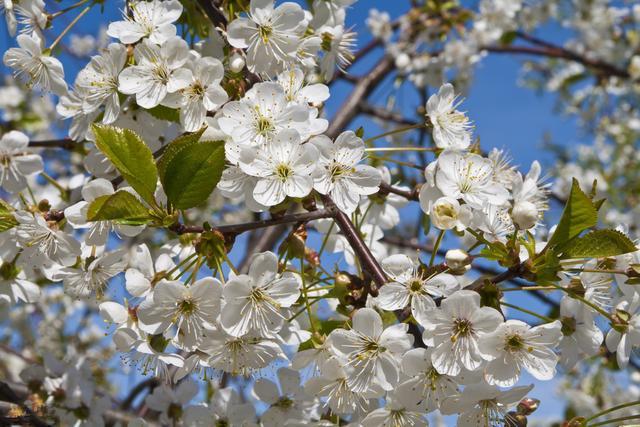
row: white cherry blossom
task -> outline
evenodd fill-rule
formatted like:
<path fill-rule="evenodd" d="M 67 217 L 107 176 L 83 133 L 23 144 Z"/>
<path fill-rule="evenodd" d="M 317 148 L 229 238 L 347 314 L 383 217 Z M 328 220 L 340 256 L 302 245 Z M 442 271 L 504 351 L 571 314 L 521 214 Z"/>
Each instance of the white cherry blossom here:
<path fill-rule="evenodd" d="M 42 38 L 35 31 L 32 35 L 23 34 L 17 35 L 17 40 L 19 47 L 10 48 L 4 53 L 3 60 L 4 64 L 13 69 L 15 77 L 25 79 L 29 86 L 38 86 L 45 91 L 50 91 L 58 95 L 65 95 L 68 89 L 67 84 L 64 79 L 64 71 L 62 63 L 56 58 L 47 54 L 43 50 L 43 43 Z"/>
<path fill-rule="evenodd" d="M 273 0 L 251 0 L 248 17 L 240 17 L 231 21 L 227 30 L 228 43 L 235 48 L 247 48 L 247 66 L 250 71 L 270 75 L 278 74 L 284 68 L 287 61 L 291 61 L 295 56 L 296 49 L 306 27 L 306 20 L 304 12 L 300 6 L 292 2 L 285 2 L 274 8 Z"/>
<path fill-rule="evenodd" d="M 429 120 L 433 128 L 433 136 L 436 146 L 443 149 L 462 150 L 466 149 L 471 143 L 472 129 L 472 124 L 465 114 L 456 109 L 461 101 L 458 101 L 452 85 L 448 83 L 440 87 L 438 93 L 431 95 L 426 104 L 426 112 Z"/>
<path fill-rule="evenodd" d="M 315 162 L 318 156 L 316 148 L 310 144 L 302 145 L 298 133 L 294 130 L 283 130 L 271 141 L 256 150 L 247 149 L 241 154 L 240 167 L 246 174 L 257 178 L 253 191 L 253 197 L 259 203 L 266 206 L 274 206 L 281 202 L 287 197 L 304 197 L 310 193 L 313 188 L 313 180 L 312 175 L 316 167 Z"/>
<path fill-rule="evenodd" d="M 459 289 L 459 284 L 455 277 L 446 273 L 434 274 L 430 276 L 423 276 L 419 271 L 419 265 L 405 255 L 396 254 L 382 260 L 380 264 L 391 281 L 380 289 L 377 299 L 378 305 L 388 311 L 399 310 L 410 307 L 412 315 L 420 323 L 430 315 L 430 311 L 436 308 L 435 298 L 441 298 L 449 296 Z"/>
<path fill-rule="evenodd" d="M 281 310 L 294 304 L 300 295 L 301 279 L 297 274 L 286 272 L 282 274 L 278 274 L 278 258 L 271 252 L 265 252 L 256 256 L 250 265 L 248 274 L 242 274 L 231 278 L 226 284 L 223 291 L 225 303 L 222 309 L 221 318 L 221 324 L 223 329 L 232 336 L 240 337 L 247 334 L 253 334 L 263 337 L 271 337 L 282 328 L 285 318 Z"/>
<path fill-rule="evenodd" d="M 352 213 L 356 208 L 362 195 L 369 195 L 377 192 L 381 181 L 381 175 L 379 171 L 371 166 L 358 164 L 362 159 L 365 153 L 364 142 L 351 131 L 345 131 L 333 142 L 326 136 L 314 137 L 311 141 L 318 149 L 320 156 L 314 176 L 314 188 L 321 194 L 329 195 L 340 209 L 347 213 Z"/>
<path fill-rule="evenodd" d="M 41 156 L 37 154 L 30 153 L 28 148 L 29 138 L 24 133 L 17 131 L 11 131 L 4 134 L 0 139 L 0 187 L 9 192 L 14 193 L 24 190 L 27 186 L 27 177 L 43 171 L 44 166 Z"/>
<path fill-rule="evenodd" d="M 549 380 L 553 378 L 558 357 L 552 350 L 560 341 L 562 335 L 560 320 L 533 327 L 519 320 L 510 319 L 498 326 L 496 330 L 484 336 L 480 342 L 480 348 L 485 359 L 490 360 L 485 369 L 485 378 L 488 383 L 504 387 L 509 387 L 516 384 L 520 376 L 520 372 L 523 368 L 538 380 Z"/>
<path fill-rule="evenodd" d="M 356 312 L 353 318 L 353 326 L 350 330 L 336 329 L 331 332 L 329 339 L 333 350 L 345 363 L 353 367 L 352 371 L 348 372 L 347 385 L 355 392 L 366 392 L 375 384 L 386 390 L 391 390 L 398 381 L 399 369 L 399 357 L 411 347 L 414 338 L 407 333 L 408 324 L 396 324 L 384 329 L 380 316 L 375 310 L 368 308 L 362 308 Z"/>
<path fill-rule="evenodd" d="M 183 66 L 188 59 L 188 46 L 183 39 L 176 37 L 168 38 L 160 47 L 146 39 L 135 47 L 134 54 L 137 64 L 126 67 L 119 75 L 119 92 L 130 95 L 135 95 L 136 101 L 141 107 L 149 109 L 157 106 L 164 100 L 168 93 L 172 93 L 185 88 L 190 82 L 190 73 Z"/>
<path fill-rule="evenodd" d="M 496 327 L 502 323 L 502 315 L 496 310 L 489 307 L 480 307 L 480 295 L 474 291 L 461 290 L 442 301 L 441 307 L 422 320 L 422 325 L 425 329 L 423 336 L 424 343 L 435 348 L 431 356 L 433 365 L 440 374 L 455 376 L 459 375 L 463 367 L 472 371 L 483 365 L 485 354 L 480 346 L 480 342 L 486 334 L 494 331 Z"/>
<path fill-rule="evenodd" d="M 155 0 L 151 1 L 138 1 L 129 3 L 129 7 L 131 11 L 131 17 L 124 15 L 125 20 L 113 22 L 108 27 L 107 34 L 112 37 L 119 39 L 123 44 L 133 44 L 146 37 L 152 42 L 157 44 L 161 44 L 176 35 L 176 27 L 172 24 L 179 19 L 183 10 L 181 3 L 177 0 Z"/>

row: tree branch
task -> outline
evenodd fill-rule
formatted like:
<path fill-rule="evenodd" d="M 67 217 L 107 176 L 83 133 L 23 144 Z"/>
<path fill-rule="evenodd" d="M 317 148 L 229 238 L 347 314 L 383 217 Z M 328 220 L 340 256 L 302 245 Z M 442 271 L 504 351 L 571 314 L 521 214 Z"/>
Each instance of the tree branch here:
<path fill-rule="evenodd" d="M 300 222 L 306 222 L 322 218 L 328 218 L 334 215 L 333 211 L 326 209 L 307 212 L 297 213 L 281 216 L 283 217 L 273 218 L 239 224 L 225 225 L 212 227 L 212 230 L 225 234 L 237 235 L 247 231 L 279 225 Z M 195 233 L 201 233 L 205 231 L 202 226 L 192 225 L 190 226 L 179 223 L 169 226 L 168 229 L 178 234 Z"/>
<path fill-rule="evenodd" d="M 489 52 L 498 53 L 503 53 L 522 54 L 547 57 L 566 59 L 579 63 L 589 68 L 603 72 L 604 74 L 623 78 L 629 78 L 630 76 L 628 72 L 604 61 L 598 60 L 590 59 L 561 47 L 556 46 L 546 43 L 540 47 L 518 46 L 486 46 L 481 49 Z"/>
<path fill-rule="evenodd" d="M 30 141 L 28 145 L 29 147 L 40 148 L 61 148 L 67 150 L 72 150 L 78 147 L 82 143 L 74 141 L 70 138 L 64 138 L 60 139 L 42 140 L 34 141 Z"/>
<path fill-rule="evenodd" d="M 210 0 L 197 0 L 198 5 L 202 8 L 205 13 L 214 26 L 219 26 L 225 29 L 227 24 L 227 19 L 217 6 Z"/>
<path fill-rule="evenodd" d="M 327 131 L 326 135 L 333 139 L 337 137 L 351 122 L 360 113 L 360 105 L 385 77 L 394 67 L 393 60 L 389 57 L 385 56 L 373 67 L 371 71 L 360 80 L 355 86 L 351 95 L 343 103 L 333 118 Z"/>
<path fill-rule="evenodd" d="M 396 112 L 379 107 L 368 103 L 363 100 L 358 106 L 361 113 L 383 120 L 387 121 L 394 122 L 401 125 L 417 125 L 418 123 L 414 120 L 407 118 Z"/>
<path fill-rule="evenodd" d="M 373 280 L 370 290 L 372 296 L 377 296 L 379 287 L 383 286 L 387 281 L 385 274 L 368 247 L 364 242 L 352 222 L 346 214 L 336 207 L 333 201 L 329 196 L 323 195 L 321 197 L 325 206 L 334 212 L 333 219 L 336 222 L 361 263 L 363 270 L 367 271 Z"/>

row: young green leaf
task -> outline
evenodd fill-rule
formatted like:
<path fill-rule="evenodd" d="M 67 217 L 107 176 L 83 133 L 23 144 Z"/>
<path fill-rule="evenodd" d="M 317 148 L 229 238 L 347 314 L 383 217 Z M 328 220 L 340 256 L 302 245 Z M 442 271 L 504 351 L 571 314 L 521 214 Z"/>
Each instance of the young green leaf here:
<path fill-rule="evenodd" d="M 619 231 L 610 229 L 604 230 L 594 230 L 580 237 L 574 239 L 565 246 L 561 257 L 562 259 L 575 258 L 597 258 L 621 255 L 627 253 L 637 251 L 635 244 L 629 238 Z"/>
<path fill-rule="evenodd" d="M 205 129 L 200 130 L 200 131 L 179 136 L 168 144 L 165 149 L 161 158 L 157 162 L 157 166 L 158 172 L 161 182 L 164 182 L 164 178 L 166 171 L 167 164 L 183 149 L 199 141 Z"/>
<path fill-rule="evenodd" d="M 120 190 L 110 195 L 106 195 L 96 198 L 89 206 L 87 216 L 87 221 L 102 221 L 107 220 L 114 221 L 121 224 L 134 225 L 140 225 L 148 223 L 152 220 L 148 210 L 136 196 L 129 192 L 124 190 Z"/>
<path fill-rule="evenodd" d="M 146 111 L 154 117 L 158 119 L 172 122 L 179 123 L 179 111 L 162 105 L 159 105 Z"/>
<path fill-rule="evenodd" d="M 129 129 L 122 129 L 111 126 L 93 124 L 92 128 L 96 137 L 96 145 L 114 165 L 123 177 L 144 200 L 151 205 L 155 205 L 155 199 L 154 194 L 156 189 L 158 174 L 152 152 L 139 136 Z"/>
<path fill-rule="evenodd" d="M 563 212 L 559 223 L 552 237 L 547 244 L 546 248 L 556 247 L 560 248 L 582 232 L 597 225 L 597 210 L 592 201 L 580 188 L 578 182 L 574 178 L 568 201 Z"/>
<path fill-rule="evenodd" d="M 189 144 L 174 155 L 163 168 L 162 184 L 169 201 L 176 209 L 187 209 L 202 204 L 209 196 L 221 178 L 225 157 L 223 141 L 207 141 L 194 144 Z"/>

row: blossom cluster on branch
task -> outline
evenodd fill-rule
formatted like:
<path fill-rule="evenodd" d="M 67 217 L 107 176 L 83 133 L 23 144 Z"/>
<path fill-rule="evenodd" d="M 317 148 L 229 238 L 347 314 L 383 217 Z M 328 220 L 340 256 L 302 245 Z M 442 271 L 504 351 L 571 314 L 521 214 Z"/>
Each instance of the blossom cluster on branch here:
<path fill-rule="evenodd" d="M 640 159 L 634 152 L 640 132 L 640 8 L 602 0 L 590 2 L 481 0 L 475 10 L 455 1 L 416 0 L 394 21 L 387 12 L 371 9 L 366 24 L 374 38 L 360 49 L 347 17 L 356 0 L 315 0 L 304 3 L 267 0 L 129 0 L 112 4 L 103 0 L 49 3 L 39 0 L 4 0 L 1 7 L 13 45 L 2 56 L 10 75 L 0 90 L 0 315 L 0 425 L 254 426 L 309 425 L 395 426 L 532 426 L 547 397 L 535 393 L 540 381 L 555 381 L 567 402 L 567 411 L 551 417 L 566 427 L 620 425 L 640 419 L 640 359 L 633 353 L 640 345 L 640 257 L 637 208 Z M 524 171 L 512 163 L 508 152 L 479 139 L 461 94 L 472 82 L 474 66 L 490 54 L 527 55 L 522 83 L 557 93 L 559 103 L 596 142 L 575 152 L 554 146 L 558 164 L 546 174 L 537 159 Z M 533 35 L 536 29 L 557 21 L 572 31 L 570 39 L 560 45 Z M 72 33 L 84 22 L 104 16 L 119 15 L 89 36 Z M 376 51 L 378 60 L 359 78 L 351 71 Z M 325 105 L 342 95 L 345 100 L 331 118 Z M 401 91 L 411 91 L 418 105 L 403 105 Z M 380 102 L 376 90 L 386 84 L 393 93 Z M 363 127 L 350 128 L 359 115 L 372 118 Z"/>

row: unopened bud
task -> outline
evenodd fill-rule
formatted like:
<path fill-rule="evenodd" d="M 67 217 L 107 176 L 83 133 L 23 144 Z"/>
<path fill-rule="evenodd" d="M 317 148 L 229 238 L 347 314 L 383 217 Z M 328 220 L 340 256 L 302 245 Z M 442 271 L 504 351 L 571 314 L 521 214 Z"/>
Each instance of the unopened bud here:
<path fill-rule="evenodd" d="M 455 249 L 446 251 L 445 260 L 446 264 L 449 268 L 452 273 L 457 274 L 463 274 L 471 268 L 471 263 L 472 259 L 464 250 L 458 249 Z"/>
<path fill-rule="evenodd" d="M 455 227 L 460 223 L 462 211 L 460 204 L 456 199 L 449 197 L 441 197 L 432 205 L 430 213 L 432 224 L 440 230 L 447 230 Z"/>
<path fill-rule="evenodd" d="M 531 414 L 537 410 L 539 406 L 540 402 L 538 399 L 531 398 L 525 397 L 527 398 L 522 399 L 517 406 L 517 413 L 527 416 Z"/>
<path fill-rule="evenodd" d="M 411 61 L 410 57 L 405 53 L 401 53 L 396 57 L 395 62 L 396 68 L 400 69 L 400 70 L 404 69 L 410 65 Z"/>
<path fill-rule="evenodd" d="M 516 203 L 512 210 L 511 214 L 514 224 L 516 224 L 518 228 L 524 230 L 529 229 L 535 226 L 538 221 L 538 210 L 536 206 L 532 203 L 527 201 L 522 201 Z"/>
<path fill-rule="evenodd" d="M 41 212 L 46 212 L 50 210 L 51 208 L 51 206 L 48 200 L 46 199 L 42 199 L 38 204 L 38 210 Z"/>
<path fill-rule="evenodd" d="M 245 66 L 245 59 L 240 53 L 236 52 L 234 53 L 233 53 L 229 59 L 229 69 L 234 73 L 238 73 L 242 71 Z"/>

